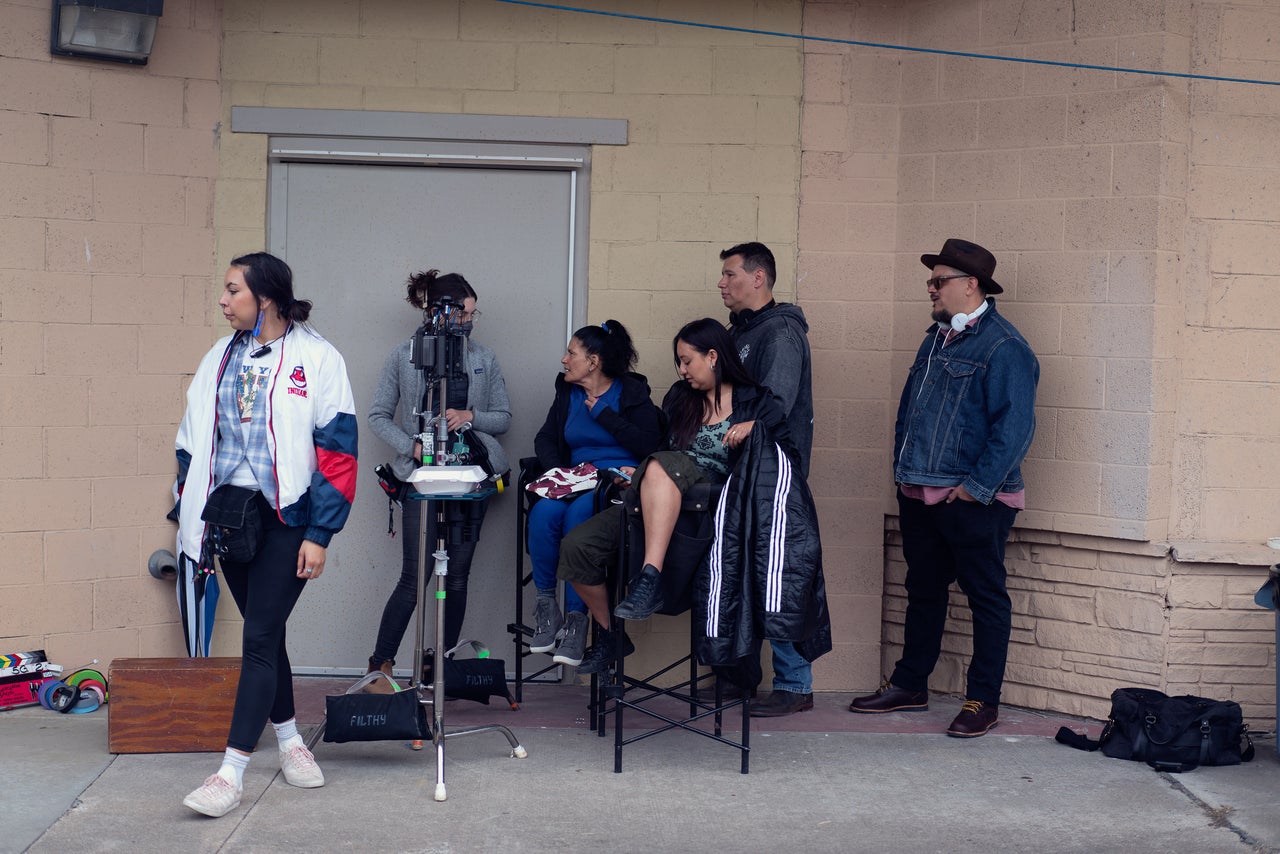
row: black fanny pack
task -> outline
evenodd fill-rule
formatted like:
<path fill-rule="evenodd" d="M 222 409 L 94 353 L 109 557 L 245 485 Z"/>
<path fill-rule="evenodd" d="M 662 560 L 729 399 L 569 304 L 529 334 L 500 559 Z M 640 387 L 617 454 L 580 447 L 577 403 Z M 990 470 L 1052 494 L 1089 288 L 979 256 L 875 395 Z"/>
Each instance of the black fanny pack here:
<path fill-rule="evenodd" d="M 212 552 L 221 561 L 244 563 L 251 561 L 256 555 L 262 544 L 264 533 L 262 521 L 255 499 L 260 493 L 256 490 L 225 484 L 215 489 L 208 497 L 200 518 L 208 524 L 206 535 Z"/>

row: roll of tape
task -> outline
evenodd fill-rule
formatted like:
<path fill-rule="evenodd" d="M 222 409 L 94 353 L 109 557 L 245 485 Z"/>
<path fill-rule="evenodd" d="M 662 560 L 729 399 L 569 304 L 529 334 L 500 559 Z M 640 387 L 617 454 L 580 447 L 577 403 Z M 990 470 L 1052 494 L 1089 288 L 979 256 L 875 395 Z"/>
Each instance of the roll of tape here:
<path fill-rule="evenodd" d="M 94 694 L 99 706 L 105 704 L 105 694 L 101 687 L 96 683 L 91 680 L 84 683 L 80 686 L 82 692 L 87 690 Z"/>
<path fill-rule="evenodd" d="M 68 685 L 64 682 L 56 682 L 47 695 L 50 708 L 61 713 L 66 713 L 70 711 L 79 703 L 80 693 L 78 689 Z"/>
<path fill-rule="evenodd" d="M 57 684 L 57 680 L 51 680 L 42 683 L 39 687 L 37 695 L 37 699 L 42 708 L 51 709 L 47 695 L 50 690 Z"/>
<path fill-rule="evenodd" d="M 75 671 L 68 677 L 63 680 L 68 684 L 75 687 L 79 687 L 89 682 L 96 683 L 101 689 L 103 700 L 104 703 L 108 697 L 107 682 L 106 677 L 98 670 L 91 668 L 84 668 Z"/>
<path fill-rule="evenodd" d="M 67 684 L 75 686 L 85 679 L 93 679 L 105 684 L 107 678 L 99 671 L 90 667 L 86 667 L 74 671 L 63 679 Z"/>
<path fill-rule="evenodd" d="M 73 714 L 81 714 L 90 713 L 97 710 L 100 706 L 100 701 L 94 688 L 77 689 L 76 701 L 67 711 Z"/>

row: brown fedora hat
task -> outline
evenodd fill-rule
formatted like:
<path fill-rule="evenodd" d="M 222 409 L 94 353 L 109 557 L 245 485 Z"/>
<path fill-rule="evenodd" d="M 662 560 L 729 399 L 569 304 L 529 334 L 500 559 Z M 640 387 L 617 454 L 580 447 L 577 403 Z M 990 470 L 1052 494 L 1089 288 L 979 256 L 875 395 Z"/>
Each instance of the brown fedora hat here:
<path fill-rule="evenodd" d="M 921 262 L 930 269 L 939 264 L 957 269 L 978 279 L 984 292 L 988 294 L 1000 294 L 1004 290 L 992 277 L 997 262 L 993 254 L 980 245 L 958 238 L 948 238 L 939 254 L 926 254 L 921 256 Z"/>

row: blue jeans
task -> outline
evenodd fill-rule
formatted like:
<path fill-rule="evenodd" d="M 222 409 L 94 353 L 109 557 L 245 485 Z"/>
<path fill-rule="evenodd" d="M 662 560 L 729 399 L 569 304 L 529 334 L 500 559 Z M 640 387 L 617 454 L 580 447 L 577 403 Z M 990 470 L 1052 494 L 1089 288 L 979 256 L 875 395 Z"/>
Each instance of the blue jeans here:
<path fill-rule="evenodd" d="M 557 584 L 557 570 L 562 539 L 567 532 L 594 515 L 593 492 L 586 492 L 575 498 L 562 500 L 544 499 L 535 502 L 529 513 L 528 524 L 528 549 L 532 565 L 532 574 L 535 588 L 539 590 L 554 590 Z M 585 604 L 571 586 L 565 584 L 565 612 L 587 612 Z"/>
<path fill-rule="evenodd" d="M 774 674 L 772 686 L 774 690 L 802 694 L 812 693 L 812 680 L 811 663 L 802 657 L 792 642 L 770 640 Z"/>
<path fill-rule="evenodd" d="M 923 501 L 907 498 L 898 492 L 904 556 L 908 566 L 905 584 L 908 598 L 905 620 L 904 648 L 890 681 L 896 686 L 911 691 L 923 691 L 940 654 L 948 607 L 950 584 L 955 580 L 967 597 L 972 616 L 973 654 L 967 674 L 966 698 L 994 704 L 1000 700 L 1011 628 L 1011 603 L 1006 589 L 1005 545 L 1017 511 L 994 500 L 990 505 L 961 501 L 926 506 Z"/>

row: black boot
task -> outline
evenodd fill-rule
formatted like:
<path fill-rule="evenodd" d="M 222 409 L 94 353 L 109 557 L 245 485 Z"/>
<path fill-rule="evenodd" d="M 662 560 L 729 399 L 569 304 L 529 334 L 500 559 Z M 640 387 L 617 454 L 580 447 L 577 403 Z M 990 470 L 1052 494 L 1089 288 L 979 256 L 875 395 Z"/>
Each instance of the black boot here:
<path fill-rule="evenodd" d="M 615 608 L 614 613 L 618 618 L 628 620 L 645 620 L 663 605 L 660 571 L 647 563 L 640 574 L 632 583 L 625 599 Z"/>
<path fill-rule="evenodd" d="M 598 630 L 596 642 L 586 652 L 577 668 L 578 673 L 587 675 L 604 672 L 613 666 L 618 659 L 630 655 L 636 648 L 624 631 L 603 629 Z"/>

